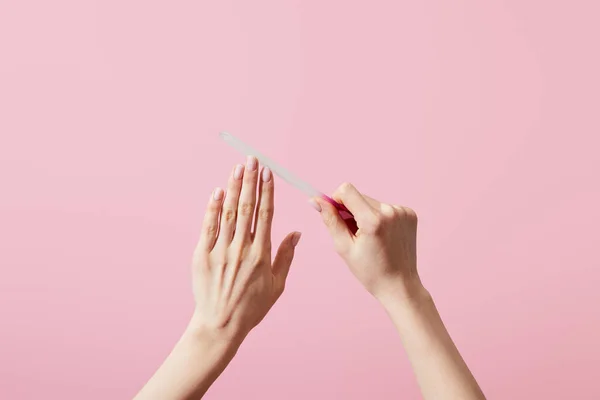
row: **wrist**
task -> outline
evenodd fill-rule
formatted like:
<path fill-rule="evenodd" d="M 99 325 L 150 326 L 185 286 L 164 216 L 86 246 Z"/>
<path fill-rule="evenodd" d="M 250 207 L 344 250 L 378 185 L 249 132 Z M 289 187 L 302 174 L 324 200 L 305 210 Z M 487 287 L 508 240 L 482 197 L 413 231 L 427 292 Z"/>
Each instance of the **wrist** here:
<path fill-rule="evenodd" d="M 246 335 L 244 335 L 239 331 L 234 330 L 229 327 L 218 327 L 210 326 L 202 322 L 198 316 L 194 314 L 187 327 L 182 337 L 182 340 L 203 348 L 209 349 L 219 357 L 234 356 L 240 346 Z"/>
<path fill-rule="evenodd" d="M 376 297 L 385 309 L 390 312 L 399 308 L 406 309 L 417 309 L 431 302 L 432 298 L 428 290 L 423 285 L 420 280 L 417 278 L 411 282 L 403 280 L 392 285 L 386 290 L 379 293 Z"/>

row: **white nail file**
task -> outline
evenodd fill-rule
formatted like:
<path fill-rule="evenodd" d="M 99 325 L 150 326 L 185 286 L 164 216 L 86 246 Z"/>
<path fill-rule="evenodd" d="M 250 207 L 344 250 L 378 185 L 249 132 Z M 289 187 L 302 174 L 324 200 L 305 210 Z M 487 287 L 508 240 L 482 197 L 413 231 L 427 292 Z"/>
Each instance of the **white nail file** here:
<path fill-rule="evenodd" d="M 221 139 L 244 155 L 249 156 L 253 156 L 257 158 L 261 164 L 268 167 L 274 173 L 291 185 L 295 187 L 310 197 L 320 197 L 335 206 L 338 212 L 347 225 L 350 230 L 355 234 L 358 228 L 357 224 L 351 212 L 343 205 L 337 202 L 330 197 L 319 191 L 311 185 L 298 177 L 288 170 L 250 146 L 234 136 L 226 132 L 219 133 Z"/>
<path fill-rule="evenodd" d="M 256 157 L 260 163 L 268 167 L 281 178 L 288 183 L 306 194 L 307 196 L 312 197 L 322 196 L 324 194 L 317 190 L 311 185 L 301 179 L 285 168 L 234 136 L 226 132 L 222 132 L 219 136 L 227 143 L 243 154 Z"/>

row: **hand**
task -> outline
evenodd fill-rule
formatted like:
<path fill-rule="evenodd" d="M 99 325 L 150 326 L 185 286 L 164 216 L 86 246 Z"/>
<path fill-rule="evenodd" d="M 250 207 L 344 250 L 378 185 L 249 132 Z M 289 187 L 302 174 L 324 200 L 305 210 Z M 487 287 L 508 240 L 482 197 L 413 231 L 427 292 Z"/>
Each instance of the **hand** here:
<path fill-rule="evenodd" d="M 205 214 L 201 236 L 193 257 L 193 285 L 196 307 L 191 322 L 174 348 L 158 370 L 137 395 L 135 399 L 200 399 L 230 362 L 244 338 L 264 317 L 282 293 L 294 253 L 294 249 L 300 238 L 300 232 L 289 233 L 280 246 L 275 259 L 271 264 L 271 226 L 273 215 L 274 186 L 271 171 L 267 168 L 263 169 L 259 176 L 257 159 L 252 157 L 248 159 L 246 167 L 239 165 L 235 167 L 229 181 L 227 194 L 220 188 L 215 189 L 211 197 Z M 259 180 L 258 198 L 255 191 Z"/>
<path fill-rule="evenodd" d="M 397 329 L 420 386 L 424 399 L 449 399 L 486 400 L 484 395 L 448 333 L 429 293 L 422 285 L 417 271 L 416 258 L 416 243 L 417 217 L 414 211 L 405 207 L 385 204 L 360 193 L 353 185 L 347 183 L 340 186 L 332 197 L 350 210 L 354 216 L 358 227 L 356 234 L 352 234 L 334 206 L 320 198 L 311 199 L 313 205 L 318 210 L 334 241 L 336 250 L 346 262 L 350 269 L 365 287 L 370 292 L 381 302 Z"/>
<path fill-rule="evenodd" d="M 288 273 L 294 254 L 294 249 L 300 238 L 300 232 L 290 233 L 282 242 L 272 264 L 271 259 L 271 228 L 274 205 L 274 184 L 271 171 L 265 167 L 259 175 L 257 158 L 249 157 L 246 166 L 239 165 L 234 168 L 230 177 L 226 194 L 219 188 L 215 189 L 211 197 L 205 214 L 201 236 L 193 258 L 193 286 L 196 305 L 192 326 L 204 332 L 216 333 L 219 337 L 241 340 L 261 321 L 283 292 Z M 258 180 L 258 200 L 256 193 Z"/>
<path fill-rule="evenodd" d="M 344 183 L 336 190 L 332 197 L 345 206 L 353 213 L 359 229 L 353 236 L 333 205 L 318 197 L 311 199 L 311 203 L 319 212 L 333 239 L 336 251 L 345 261 L 352 272 L 370 293 L 381 300 L 390 296 L 408 299 L 414 296 L 418 296 L 424 291 L 418 275 L 416 263 L 416 246 L 417 214 L 412 210 L 405 207 L 385 204 L 360 193 L 352 184 Z"/>

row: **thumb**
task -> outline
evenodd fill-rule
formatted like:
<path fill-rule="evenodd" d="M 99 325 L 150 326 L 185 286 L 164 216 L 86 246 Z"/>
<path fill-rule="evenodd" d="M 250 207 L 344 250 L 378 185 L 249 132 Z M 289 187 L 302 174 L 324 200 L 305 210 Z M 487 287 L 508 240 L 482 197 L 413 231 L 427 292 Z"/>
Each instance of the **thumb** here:
<path fill-rule="evenodd" d="M 340 215 L 337 209 L 330 203 L 320 198 L 314 198 L 310 200 L 311 204 L 320 214 L 324 224 L 327 228 L 331 237 L 333 238 L 335 247 L 338 253 L 342 253 L 346 251 L 352 243 L 353 239 L 353 236 L 346 223 Z"/>
<path fill-rule="evenodd" d="M 277 251 L 272 267 L 273 273 L 279 283 L 283 286 L 288 275 L 291 264 L 294 256 L 295 248 L 299 241 L 301 236 L 301 232 L 292 232 L 284 238 Z"/>

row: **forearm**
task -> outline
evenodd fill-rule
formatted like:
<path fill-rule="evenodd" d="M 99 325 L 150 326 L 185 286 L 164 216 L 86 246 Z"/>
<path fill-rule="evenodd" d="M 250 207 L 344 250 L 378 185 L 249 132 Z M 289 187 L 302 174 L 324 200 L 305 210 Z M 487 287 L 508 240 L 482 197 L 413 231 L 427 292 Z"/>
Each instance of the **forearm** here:
<path fill-rule="evenodd" d="M 157 399 L 176 400 L 200 399 L 227 366 L 237 351 L 240 341 L 232 340 L 220 337 L 212 332 L 207 332 L 190 325 L 184 333 L 172 351 L 157 371 L 135 398 L 135 400 Z"/>
<path fill-rule="evenodd" d="M 443 323 L 441 318 L 429 293 L 421 287 L 417 290 L 416 295 L 409 300 L 396 298 L 392 295 L 382 302 L 398 331 L 425 399 L 448 400 L 452 399 L 469 400 L 478 400 L 485 399 L 484 395 L 460 354 Z"/>

